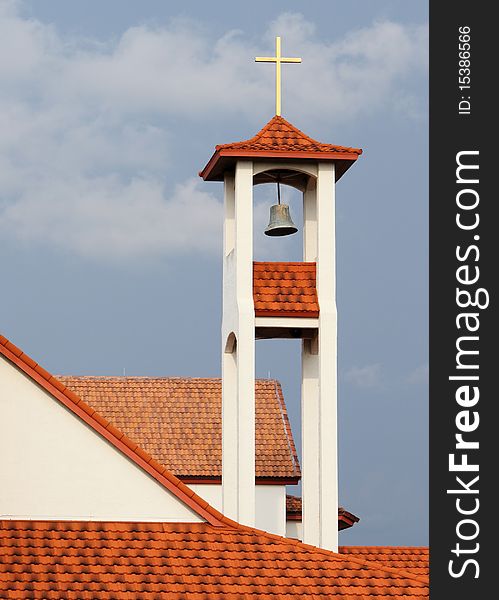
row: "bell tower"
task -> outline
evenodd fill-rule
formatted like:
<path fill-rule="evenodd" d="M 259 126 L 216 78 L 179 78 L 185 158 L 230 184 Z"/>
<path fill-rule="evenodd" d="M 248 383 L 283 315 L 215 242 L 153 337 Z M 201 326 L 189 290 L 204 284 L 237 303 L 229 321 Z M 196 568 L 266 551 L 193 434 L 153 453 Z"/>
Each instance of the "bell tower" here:
<path fill-rule="evenodd" d="M 280 38 L 276 38 L 276 57 L 263 57 L 255 60 L 276 63 L 276 115 L 253 137 L 244 141 L 219 145 L 200 175 L 204 181 L 224 181 L 222 368 L 222 465 L 223 511 L 226 516 L 250 526 L 255 525 L 255 339 L 302 338 L 302 382 L 301 389 L 303 542 L 337 551 L 338 541 L 337 429 L 337 332 L 335 254 L 335 184 L 363 151 L 359 149 L 318 142 L 303 133 L 280 115 L 280 62 L 299 62 L 301 59 L 283 59 L 280 54 Z M 292 186 L 303 193 L 303 262 L 253 262 L 253 190 L 254 186 L 271 182 Z M 288 235 L 298 230 L 279 197 L 279 202 L 272 209 L 267 235 Z"/>

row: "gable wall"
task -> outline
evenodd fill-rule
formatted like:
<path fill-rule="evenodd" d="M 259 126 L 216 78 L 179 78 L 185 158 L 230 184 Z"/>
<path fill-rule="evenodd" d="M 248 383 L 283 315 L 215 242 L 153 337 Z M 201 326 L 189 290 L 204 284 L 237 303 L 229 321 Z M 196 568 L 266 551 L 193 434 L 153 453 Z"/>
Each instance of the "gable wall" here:
<path fill-rule="evenodd" d="M 102 437 L 2 356 L 0 358 L 0 518 L 17 519 L 50 519 L 197 522 L 203 521 L 200 517 Z"/>

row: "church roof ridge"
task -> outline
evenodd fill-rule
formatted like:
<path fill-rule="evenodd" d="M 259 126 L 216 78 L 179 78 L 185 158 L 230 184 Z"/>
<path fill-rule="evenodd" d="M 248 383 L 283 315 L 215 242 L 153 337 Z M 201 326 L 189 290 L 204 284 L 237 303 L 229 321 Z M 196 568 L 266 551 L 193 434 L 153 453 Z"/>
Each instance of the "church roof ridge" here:
<path fill-rule="evenodd" d="M 220 383 L 222 378 L 215 376 L 208 377 L 186 376 L 165 375 L 161 376 L 151 375 L 153 376 L 143 375 L 96 375 L 66 374 L 58 373 L 53 376 L 57 378 L 63 378 L 83 380 L 87 379 L 92 380 L 108 380 L 113 381 L 138 380 L 155 381 L 153 380 L 164 381 L 196 381 Z M 280 384 L 279 380 L 275 378 L 256 378 L 255 382 L 267 382 Z"/>

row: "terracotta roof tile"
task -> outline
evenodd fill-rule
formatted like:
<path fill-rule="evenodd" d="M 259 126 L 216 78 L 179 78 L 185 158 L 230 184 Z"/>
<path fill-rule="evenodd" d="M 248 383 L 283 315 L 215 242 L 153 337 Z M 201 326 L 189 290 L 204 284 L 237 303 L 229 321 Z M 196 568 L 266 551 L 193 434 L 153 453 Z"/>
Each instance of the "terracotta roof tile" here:
<path fill-rule="evenodd" d="M 339 552 L 361 560 L 365 562 L 397 569 L 419 576 L 429 576 L 429 549 L 426 547 L 389 547 L 367 546 L 339 546 Z"/>
<path fill-rule="evenodd" d="M 319 154 L 324 153 L 351 153 L 359 155 L 362 153 L 362 149 L 341 146 L 333 144 L 319 142 L 304 133 L 281 116 L 276 115 L 254 136 L 250 139 L 238 142 L 222 144 L 216 146 L 216 150 L 244 150 L 265 151 L 298 152 L 310 152 Z"/>
<path fill-rule="evenodd" d="M 34 370 L 32 363 L 8 348 L 6 338 L 0 336 L 0 353 L 103 436 L 171 492 L 205 519 L 207 523 L 120 523 L 49 521 L 0 521 L 0 590 L 4 597 L 12 599 L 53 598 L 104 600 L 117 598 L 150 599 L 166 594 L 170 598 L 198 597 L 203 599 L 256 597 L 267 598 L 309 597 L 318 598 L 344 597 L 386 599 L 400 597 L 419 598 L 428 596 L 428 579 L 370 561 L 364 562 L 353 556 L 347 557 L 243 526 L 225 517 L 203 500 L 171 473 L 159 468 L 155 460 L 147 462 L 129 447 L 131 441 L 125 436 L 118 440 L 110 423 L 100 424 L 74 401 L 75 395 L 66 390 L 62 392 L 50 382 L 54 377 L 47 372 Z"/>
<path fill-rule="evenodd" d="M 203 600 L 253 598 L 267 599 L 306 598 L 322 599 L 341 598 L 386 600 L 403 597 L 408 599 L 428 597 L 428 579 L 373 563 L 366 563 L 353 556 L 333 553 L 243 527 L 216 528 L 208 524 L 188 523 L 43 522 L 35 521 L 0 521 L 0 596 L 11 599 L 52 598 L 107 600 L 115 599 L 198 598 Z"/>
<path fill-rule="evenodd" d="M 311 262 L 253 262 L 253 291 L 255 311 L 255 316 L 260 317 L 268 316 L 287 317 L 305 317 L 314 318 L 319 316 L 319 307 L 316 288 L 316 264 Z"/>
<path fill-rule="evenodd" d="M 302 498 L 297 496 L 290 495 L 286 495 L 286 508 L 287 520 L 302 521 Z M 348 528 L 352 526 L 360 520 L 359 518 L 342 507 L 338 507 L 338 525 L 340 531 Z"/>
<path fill-rule="evenodd" d="M 301 515 L 302 511 L 302 498 L 297 496 L 290 495 L 286 495 L 286 510 L 288 515 Z"/>
<path fill-rule="evenodd" d="M 362 153 L 362 149 L 320 142 L 305 134 L 281 116 L 276 115 L 255 135 L 251 138 L 243 141 L 217 145 L 214 153 L 209 162 L 199 174 L 206 180 L 218 180 L 223 179 L 223 171 L 231 167 L 235 158 L 300 158 L 322 160 L 334 160 L 337 164 L 337 179 L 341 176 Z"/>
<path fill-rule="evenodd" d="M 137 444 L 158 462 L 179 477 L 185 480 L 221 477 L 221 379 L 122 377 L 94 377 L 58 376 L 59 381 Z M 300 468 L 280 384 L 273 380 L 257 380 L 255 389 L 256 403 L 256 476 L 262 478 L 281 478 L 291 481 L 300 477 Z"/>

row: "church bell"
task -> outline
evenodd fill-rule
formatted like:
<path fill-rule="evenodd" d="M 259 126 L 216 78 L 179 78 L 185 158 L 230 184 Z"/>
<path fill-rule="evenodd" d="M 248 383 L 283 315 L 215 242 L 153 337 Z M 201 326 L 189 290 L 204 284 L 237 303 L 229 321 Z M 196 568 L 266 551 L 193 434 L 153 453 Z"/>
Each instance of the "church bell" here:
<path fill-rule="evenodd" d="M 278 204 L 272 205 L 270 208 L 270 218 L 269 223 L 264 233 L 269 236 L 287 236 L 296 233 L 298 230 L 291 218 L 288 204 L 281 204 L 280 199 L 280 182 L 277 180 L 278 200 Z"/>

